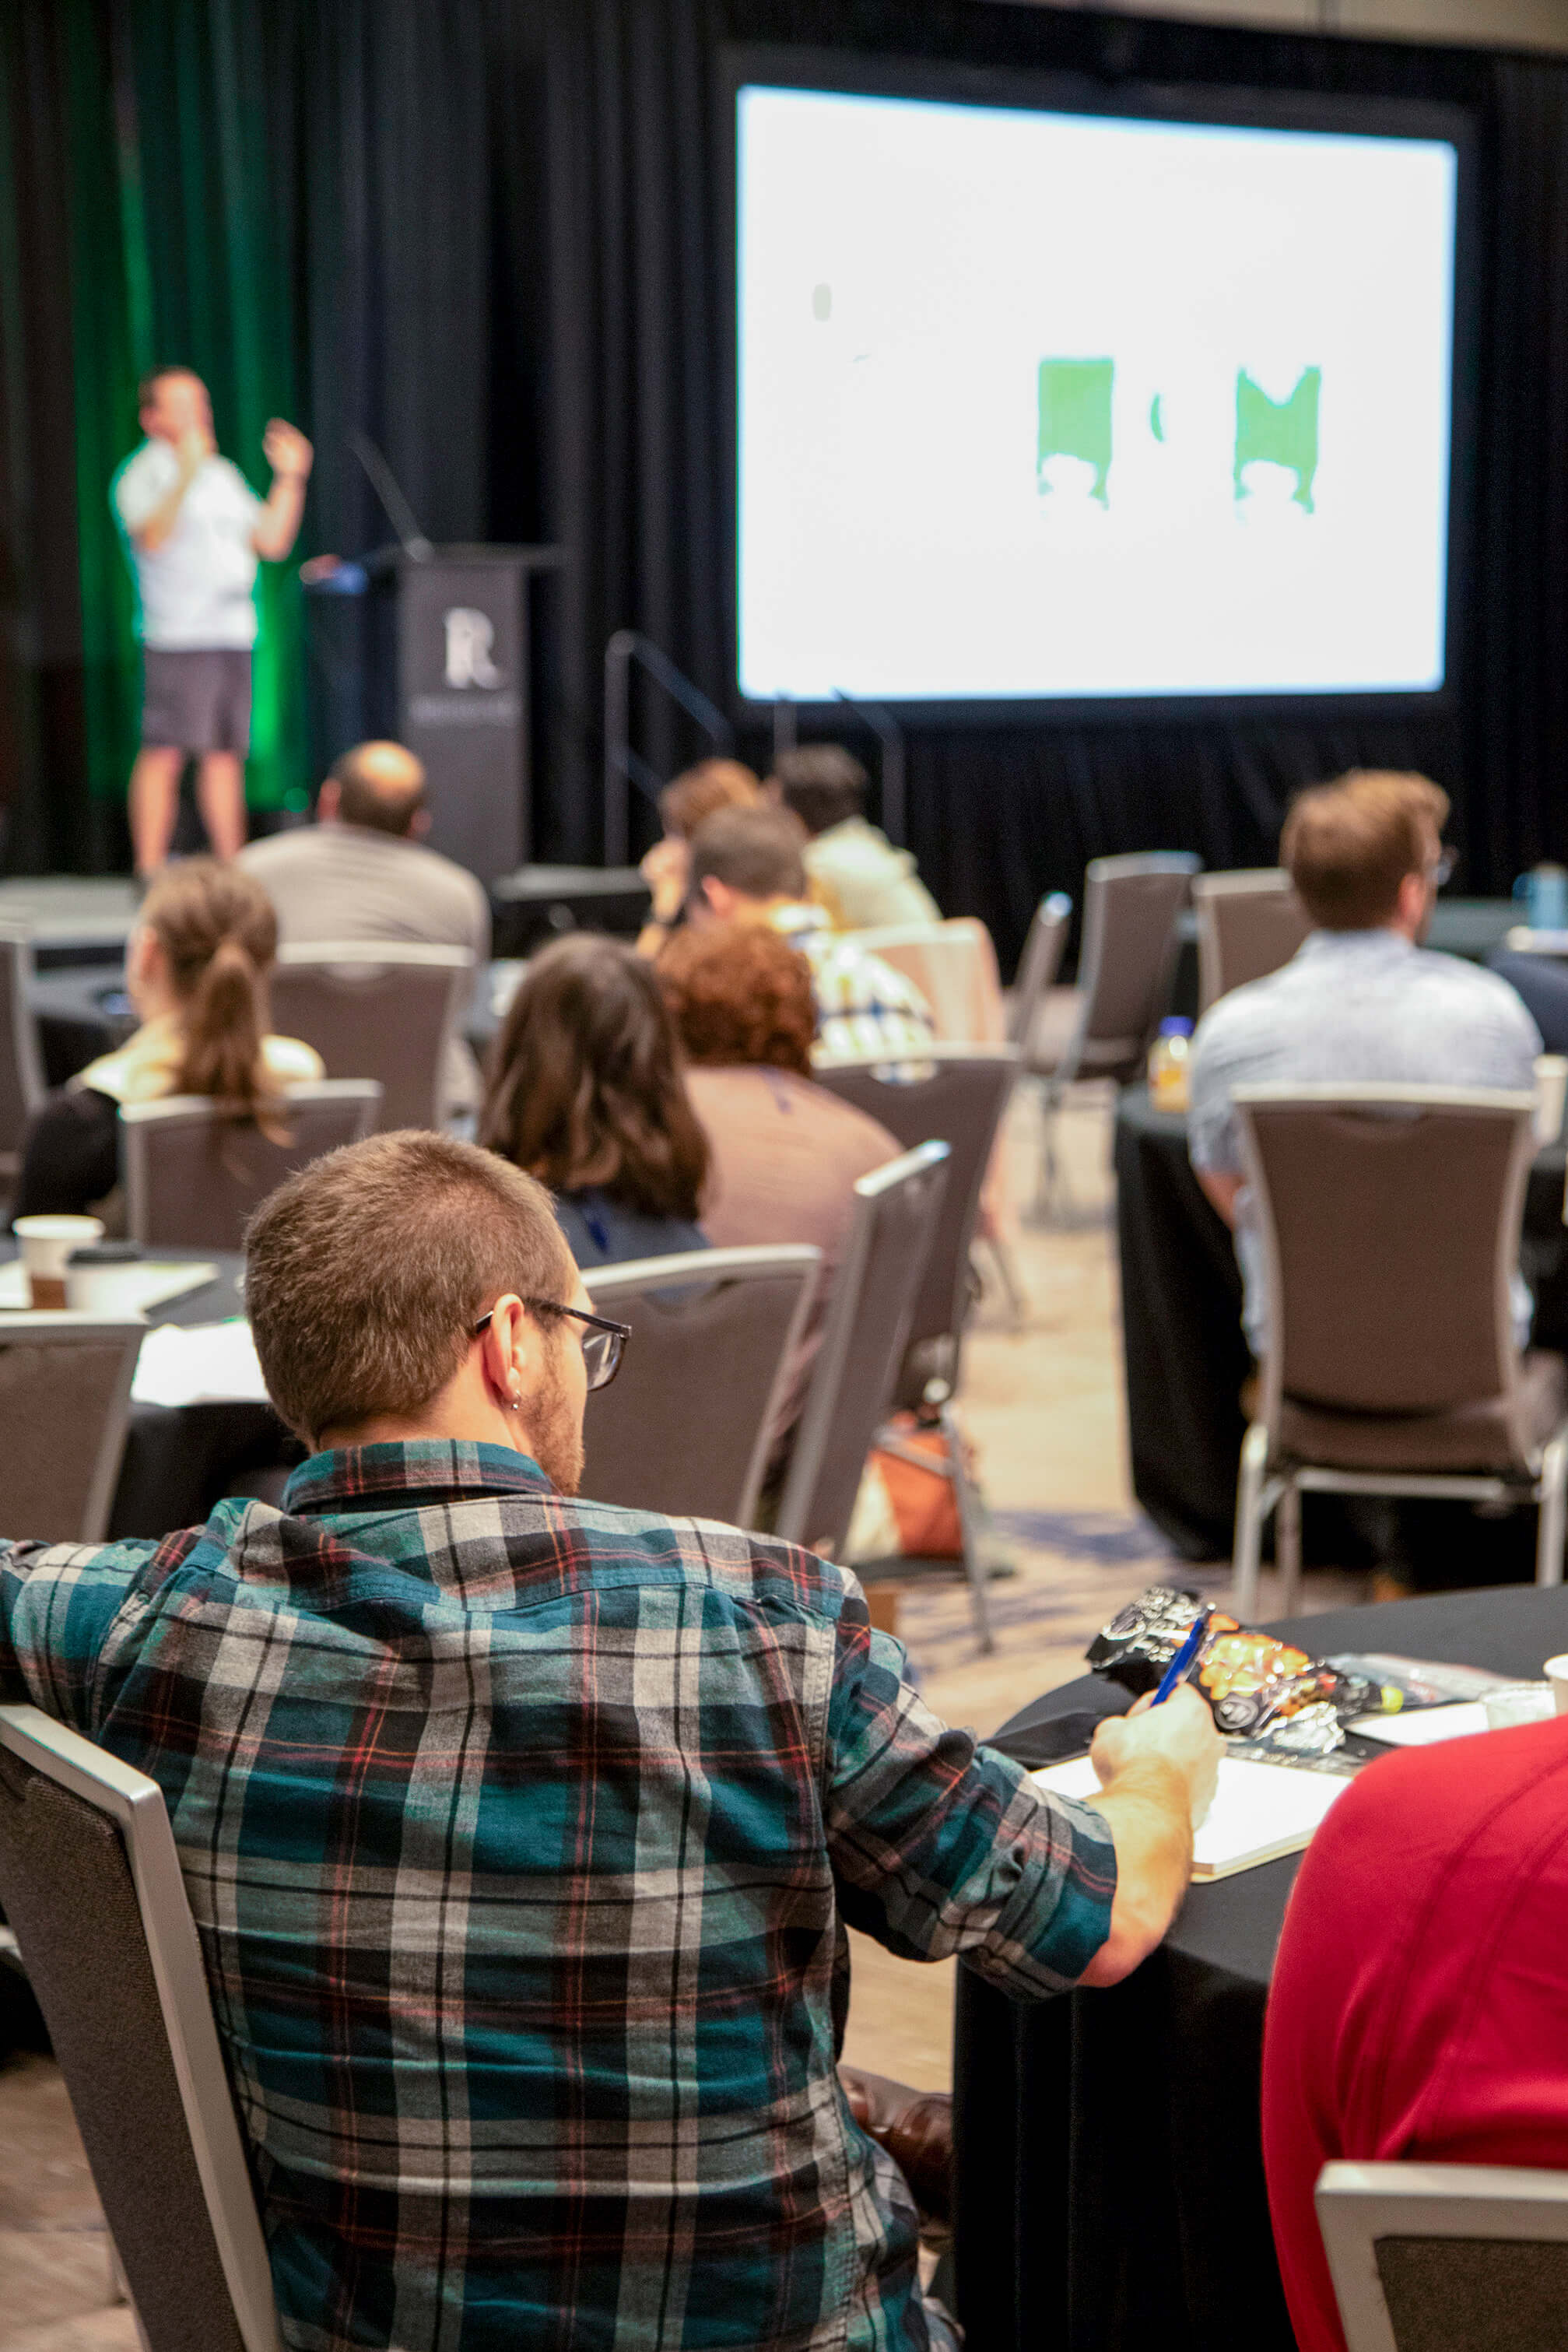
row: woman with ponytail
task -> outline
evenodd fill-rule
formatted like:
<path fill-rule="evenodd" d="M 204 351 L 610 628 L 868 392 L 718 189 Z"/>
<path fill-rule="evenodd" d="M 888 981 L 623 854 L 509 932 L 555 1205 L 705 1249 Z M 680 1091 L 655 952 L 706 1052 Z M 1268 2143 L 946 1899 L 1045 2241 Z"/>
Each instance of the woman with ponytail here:
<path fill-rule="evenodd" d="M 278 1117 L 282 1088 L 325 1075 L 319 1057 L 308 1045 L 270 1034 L 267 982 L 277 951 L 277 926 L 272 904 L 261 884 L 236 866 L 201 856 L 168 866 L 149 889 L 127 950 L 126 987 L 141 1024 L 123 1046 L 92 1063 L 45 1103 L 27 1131 L 16 1214 L 95 1213 L 112 1228 L 118 1181 L 119 1107 L 186 1094 L 210 1096 L 238 1118 L 270 1127 Z"/>

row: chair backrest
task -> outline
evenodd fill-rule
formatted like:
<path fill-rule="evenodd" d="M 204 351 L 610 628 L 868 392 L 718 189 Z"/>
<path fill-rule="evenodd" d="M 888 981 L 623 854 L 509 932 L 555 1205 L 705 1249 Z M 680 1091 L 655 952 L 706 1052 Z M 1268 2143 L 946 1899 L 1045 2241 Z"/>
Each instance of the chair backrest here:
<path fill-rule="evenodd" d="M 225 1117 L 210 1097 L 185 1096 L 121 1108 L 120 1114 L 121 1167 L 130 1236 L 144 1244 L 239 1250 L 246 1220 L 261 1200 L 288 1174 L 332 1149 L 361 1139 L 372 1130 L 382 1097 L 379 1082 L 356 1078 L 303 1084 L 283 1089 L 277 1110 L 287 1139 L 276 1141 L 253 1123 Z"/>
<path fill-rule="evenodd" d="M 45 1095 L 45 1081 L 35 1016 L 30 999 L 33 961 L 30 931 L 23 925 L 0 922 L 0 1172 L 13 1174 L 19 1166 L 22 1143 L 27 1123 Z"/>
<path fill-rule="evenodd" d="M 1561 2352 L 1568 2302 L 1568 2173 L 1521 2168 L 1336 2161 L 1324 2166 L 1315 2189 L 1317 2212 L 1349 2352 Z"/>
<path fill-rule="evenodd" d="M 1054 985 L 1065 950 L 1073 905 L 1069 894 L 1053 892 L 1041 898 L 1033 915 L 1019 962 L 1008 1010 L 1007 1034 L 1009 1040 L 1023 1048 L 1032 1033 L 1036 1014 L 1048 991 Z"/>
<path fill-rule="evenodd" d="M 107 1529 L 124 1446 L 131 1385 L 146 1323 L 140 1318 L 102 1318 L 62 1312 L 0 1312 L 0 1425 L 5 1436 L 0 1450 L 0 1526 L 13 1534 L 57 1542 L 99 1543 Z"/>
<path fill-rule="evenodd" d="M 856 943 L 898 970 L 920 990 L 931 1010 L 936 1037 L 948 1043 L 989 1044 L 1001 1042 L 1006 1033 L 1006 1016 L 994 945 L 986 925 L 975 918 L 957 918 L 936 923 L 881 927 L 850 933 Z"/>
<path fill-rule="evenodd" d="M 911 1083 L 893 1083 L 878 1076 L 876 1065 L 863 1061 L 826 1061 L 813 1065 L 813 1076 L 883 1124 L 907 1150 L 930 1139 L 946 1142 L 950 1148 L 946 1191 L 912 1319 L 905 1371 L 897 1387 L 900 1401 L 915 1401 L 927 1378 L 938 1377 L 956 1386 L 961 1338 L 974 1293 L 970 1257 L 983 1185 L 996 1137 L 1020 1065 L 1016 1045 L 985 1047 L 937 1045 L 930 1050 L 930 1075 Z"/>
<path fill-rule="evenodd" d="M 1188 853 L 1150 853 L 1094 859 L 1086 868 L 1082 942 L 1077 979 L 1082 1003 L 1077 1035 L 1061 1066 L 1061 1076 L 1071 1078 L 1090 1045 L 1098 1073 L 1128 1076 L 1139 1072 L 1167 1003 L 1178 942 L 1177 923 L 1202 860 Z"/>
<path fill-rule="evenodd" d="M 1238 1087 L 1233 1096 L 1263 1249 L 1270 1336 L 1263 1370 L 1261 1416 L 1274 1429 L 1282 1395 L 1320 1406 L 1377 1413 L 1435 1412 L 1518 1394 L 1518 1358 L 1511 1300 L 1532 1137 L 1533 1095 L 1411 1087 L 1281 1086 Z"/>
<path fill-rule="evenodd" d="M 932 1139 L 856 1181 L 854 1210 L 773 1528 L 778 1535 L 832 1557 L 844 1543 L 871 1442 L 890 1402 L 907 1348 L 912 1319 L 946 1189 L 950 1146 Z"/>
<path fill-rule="evenodd" d="M 52 2042 L 149 2352 L 281 2352 L 270 2272 L 196 1936 L 162 1791 L 156 1783 L 30 1706 L 0 1707 L 0 1896 Z"/>
<path fill-rule="evenodd" d="M 1290 961 L 1312 930 L 1311 921 L 1285 870 L 1276 867 L 1197 875 L 1191 885 L 1198 937 L 1200 1013 L 1238 986 L 1270 974 Z"/>
<path fill-rule="evenodd" d="M 632 1325 L 632 1334 L 615 1382 L 589 1401 L 584 1427 L 587 1454 L 582 1490 L 595 1501 L 623 1504 L 672 1516 L 715 1518 L 743 1527 L 753 1523 L 776 1417 L 806 1323 L 822 1255 L 815 1245 L 793 1244 L 695 1251 L 582 1270 L 596 1309 Z"/>
<path fill-rule="evenodd" d="M 329 1078 L 376 1078 L 383 1091 L 376 1128 L 441 1128 L 447 1055 L 471 986 L 475 958 L 462 948 L 356 941 L 281 947 L 269 983 L 274 1027 L 281 1034 L 300 1037 L 320 1054 Z"/>

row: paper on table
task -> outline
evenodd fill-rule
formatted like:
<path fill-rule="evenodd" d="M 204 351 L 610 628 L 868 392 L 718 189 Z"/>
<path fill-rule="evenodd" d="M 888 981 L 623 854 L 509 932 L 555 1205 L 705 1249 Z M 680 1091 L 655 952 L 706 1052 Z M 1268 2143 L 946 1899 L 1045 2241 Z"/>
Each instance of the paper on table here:
<path fill-rule="evenodd" d="M 238 1319 L 184 1328 L 164 1324 L 150 1331 L 142 1342 L 131 1393 L 133 1402 L 175 1407 L 217 1401 L 267 1402 L 267 1395 L 247 1321 Z"/>
<path fill-rule="evenodd" d="M 1327 1812 L 1349 1783 L 1346 1776 L 1260 1763 L 1227 1757 L 1220 1760 L 1217 1796 L 1195 1839 L 1194 1880 L 1218 1878 L 1304 1849 Z M 1098 1793 L 1099 1784 L 1089 1757 L 1085 1756 L 1045 1768 L 1030 1776 L 1037 1784 L 1062 1795 L 1082 1799 Z"/>
<path fill-rule="evenodd" d="M 220 1268 L 214 1264 L 147 1261 L 118 1264 L 112 1268 L 120 1300 L 114 1310 L 116 1314 L 135 1315 L 180 1297 L 215 1279 Z M 20 1258 L 0 1265 L 0 1310 L 26 1309 L 30 1305 L 30 1295 L 25 1267 Z"/>
<path fill-rule="evenodd" d="M 1390 1746 L 1416 1748 L 1437 1743 L 1449 1738 L 1486 1732 L 1489 1727 L 1484 1702 L 1473 1701 L 1388 1715 L 1374 1714 L 1354 1719 L 1348 1727 L 1351 1731 Z"/>

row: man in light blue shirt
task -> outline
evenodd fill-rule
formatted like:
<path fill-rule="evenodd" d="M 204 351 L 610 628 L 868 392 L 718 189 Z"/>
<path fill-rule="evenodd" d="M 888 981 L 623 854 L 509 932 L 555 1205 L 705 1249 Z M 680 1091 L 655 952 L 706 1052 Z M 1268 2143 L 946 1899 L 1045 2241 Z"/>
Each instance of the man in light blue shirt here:
<path fill-rule="evenodd" d="M 1243 1325 L 1255 1355 L 1261 1355 L 1268 1328 L 1260 1242 L 1246 1183 L 1232 1093 L 1239 1085 L 1347 1082 L 1531 1090 L 1541 1034 L 1517 993 L 1494 972 L 1423 948 L 1442 870 L 1441 830 L 1450 804 L 1441 789 L 1418 775 L 1361 771 L 1302 793 L 1292 804 L 1281 836 L 1281 857 L 1315 928 L 1282 970 L 1222 997 L 1199 1024 L 1191 1057 L 1190 1158 L 1205 1192 L 1235 1232 L 1244 1286 Z M 1516 1305 L 1527 1328 L 1531 1303 L 1521 1283 Z"/>

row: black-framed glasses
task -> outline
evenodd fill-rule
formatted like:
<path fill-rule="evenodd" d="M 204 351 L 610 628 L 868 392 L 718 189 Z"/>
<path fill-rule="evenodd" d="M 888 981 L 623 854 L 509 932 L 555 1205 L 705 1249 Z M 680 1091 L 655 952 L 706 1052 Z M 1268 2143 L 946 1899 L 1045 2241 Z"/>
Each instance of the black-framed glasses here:
<path fill-rule="evenodd" d="M 522 1302 L 533 1311 L 569 1317 L 586 1327 L 580 1339 L 587 1376 L 587 1387 L 590 1393 L 608 1386 L 619 1370 L 632 1327 L 557 1301 L 526 1297 Z M 492 1320 L 494 1309 L 489 1311 L 472 1327 L 475 1337 L 483 1332 Z"/>

